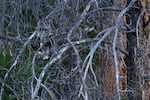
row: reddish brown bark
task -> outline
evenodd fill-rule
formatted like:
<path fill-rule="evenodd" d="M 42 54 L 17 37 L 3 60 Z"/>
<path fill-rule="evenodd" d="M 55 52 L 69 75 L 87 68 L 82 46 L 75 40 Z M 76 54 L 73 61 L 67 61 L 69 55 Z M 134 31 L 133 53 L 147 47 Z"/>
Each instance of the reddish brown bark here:
<path fill-rule="evenodd" d="M 150 29 L 150 12 L 146 9 L 150 9 L 150 1 L 148 0 L 142 0 L 140 5 L 135 3 L 135 5 L 140 7 L 140 9 L 131 9 L 128 14 L 130 14 L 131 17 L 132 15 L 134 19 L 132 19 L 133 24 L 130 28 L 135 28 L 140 13 L 144 12 L 139 25 L 139 31 L 140 35 L 138 36 L 143 39 L 139 41 L 140 45 L 144 50 L 144 54 L 137 47 L 136 34 L 134 31 L 127 35 L 128 41 L 126 39 L 126 35 L 123 33 L 119 33 L 119 39 L 118 37 L 119 43 L 119 47 L 123 49 L 127 49 L 130 55 L 127 57 L 122 53 L 120 51 L 119 56 L 123 58 L 121 59 L 126 59 L 126 61 L 127 67 L 122 60 L 119 60 L 120 74 L 120 90 L 125 90 L 130 89 L 132 88 L 135 92 L 135 94 L 129 93 L 129 99 L 137 99 L 142 98 L 147 100 L 150 99 L 150 79 L 143 79 L 142 73 L 144 72 L 144 73 L 149 75 L 150 73 L 150 52 L 149 54 L 150 48 L 150 35 L 149 37 Z M 102 50 L 100 50 L 99 55 L 99 66 L 98 66 L 96 71 L 100 85 L 101 88 L 100 88 L 103 93 L 103 97 L 113 98 L 114 95 L 115 97 L 115 79 L 114 72 L 115 74 L 113 63 L 113 57 L 109 57 L 111 56 L 106 51 Z M 108 23 L 112 25 L 114 25 L 117 17 L 116 13 L 112 13 L 111 16 L 109 15 L 104 14 L 101 23 L 103 23 L 103 27 L 101 27 L 101 30 L 106 28 Z M 120 7 L 121 8 L 125 6 L 124 0 L 121 0 L 120 3 L 118 2 L 113 5 L 116 7 Z M 103 47 L 108 48 L 106 49 L 111 50 L 110 46 L 106 44 L 103 44 Z M 147 55 L 143 58 L 145 60 L 140 61 L 139 55 L 144 56 L 142 55 Z M 128 18 L 124 17 L 123 18 L 124 22 L 130 23 Z M 127 92 L 121 92 L 122 95 L 126 96 Z M 104 18 L 110 18 L 109 22 Z M 143 69 L 143 72 L 139 71 Z M 128 48 L 127 48 L 127 44 L 128 42 Z M 128 0 L 129 4 L 130 0 Z M 143 66 L 147 65 L 146 66 L 146 67 Z M 111 19 L 111 24 L 110 22 Z M 129 86 L 128 88 L 126 87 Z"/>
<path fill-rule="evenodd" d="M 115 73 L 114 60 L 112 55 L 108 52 L 102 49 L 100 49 L 99 52 L 99 64 L 96 70 L 96 72 L 100 86 L 101 94 L 103 98 L 101 99 L 112 100 L 116 95 L 116 89 L 115 82 L 116 84 Z M 101 30 L 106 29 L 108 27 L 116 24 L 116 19 L 118 15 L 118 12 L 109 12 L 108 14 L 104 12 L 102 12 L 103 14 L 102 20 L 99 22 L 103 23 L 101 28 L 99 29 Z M 120 81 L 120 88 L 121 90 L 125 90 L 127 85 L 126 76 L 127 76 L 126 67 L 124 63 L 123 63 L 120 58 L 119 64 L 120 70 L 120 76 L 123 78 Z M 120 33 L 119 34 L 118 43 L 118 47 L 125 49 L 126 47 L 126 35 L 122 32 Z M 117 1 L 116 3 L 114 0 L 114 4 L 113 6 L 117 8 L 115 9 L 123 9 L 125 7 L 125 3 L 124 0 L 122 0 L 119 2 Z M 110 50 L 111 52 L 112 46 L 113 45 L 108 45 L 107 43 L 103 43 L 102 46 L 108 50 Z M 121 59 L 124 59 L 125 55 L 123 53 L 119 52 L 119 57 L 124 57 Z M 111 41 L 113 34 L 107 38 L 107 41 Z M 125 20 L 124 16 L 123 19 L 124 20 Z"/>

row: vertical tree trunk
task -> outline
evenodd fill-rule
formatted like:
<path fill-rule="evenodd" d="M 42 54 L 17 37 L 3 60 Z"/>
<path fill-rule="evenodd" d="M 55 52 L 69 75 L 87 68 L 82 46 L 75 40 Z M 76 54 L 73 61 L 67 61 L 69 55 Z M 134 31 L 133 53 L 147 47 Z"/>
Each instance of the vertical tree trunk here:
<path fill-rule="evenodd" d="M 127 88 L 132 91 L 130 92 L 128 92 L 128 99 L 131 100 L 142 100 L 142 90 L 140 88 L 140 75 L 138 66 L 136 66 L 136 58 L 137 60 L 136 55 L 137 43 L 136 30 L 135 32 L 137 20 L 139 16 L 140 12 L 140 9 L 136 8 L 132 8 L 128 11 L 128 15 L 126 17 L 127 24 L 130 25 L 129 28 L 127 26 L 128 31 L 126 35 L 127 35 L 127 49 L 129 53 L 129 54 L 126 58 L 125 60 L 127 68 Z M 131 0 L 127 0 L 127 5 L 129 4 Z M 135 2 L 134 5 L 137 6 L 139 2 Z"/>
<path fill-rule="evenodd" d="M 143 46 L 144 48 L 145 55 L 144 58 L 145 56 L 144 60 L 144 64 L 142 65 L 145 65 L 144 70 L 143 86 L 143 92 L 142 96 L 143 98 L 141 99 L 145 100 L 149 100 L 150 98 L 150 76 L 149 78 L 150 72 L 150 52 L 149 54 L 150 48 L 150 10 L 148 10 L 150 7 L 150 0 L 142 0 L 141 7 L 141 12 L 144 12 L 142 16 L 142 20 L 140 24 L 141 24 L 140 27 L 140 32 L 144 33 L 142 35 L 143 40 L 144 38 L 144 43 L 141 43 L 145 45 Z"/>
<path fill-rule="evenodd" d="M 112 56 L 110 56 L 109 52 L 106 52 L 106 51 L 102 49 L 103 50 L 99 50 L 99 65 L 96 69 L 97 77 L 98 75 L 98 79 L 100 86 L 99 84 L 100 96 L 101 96 L 100 100 L 112 100 L 114 99 L 116 95 L 115 90 L 115 74 L 114 65 L 114 61 Z M 102 30 L 107 28 L 111 26 L 116 24 L 116 17 L 118 16 L 119 12 L 113 12 L 109 11 L 111 12 L 102 12 L 100 13 L 104 15 L 101 15 L 102 19 L 98 22 L 102 23 L 101 28 L 97 28 L 101 30 Z M 126 88 L 126 70 L 124 66 L 125 66 L 120 60 L 119 63 L 120 71 L 120 76 L 124 77 L 120 80 L 122 80 L 120 83 L 120 88 L 121 90 L 125 90 Z M 111 3 L 113 3 L 111 6 L 115 7 L 117 9 L 123 9 L 125 6 L 125 0 L 119 0 L 121 1 L 115 0 Z M 124 48 L 123 45 L 126 45 L 126 40 L 121 41 L 121 37 L 123 40 L 126 36 L 122 32 L 119 36 L 118 42 L 119 47 Z M 103 43 L 102 46 L 106 48 L 106 49 L 111 51 L 112 46 L 107 44 L 108 43 Z M 111 41 L 113 34 L 111 34 L 110 37 L 107 38 L 107 41 Z M 123 96 L 127 96 L 126 95 L 122 93 L 121 95 Z M 119 53 L 119 56 L 121 56 L 121 53 Z M 107 1 L 108 5 L 110 2 Z M 124 54 L 123 58 L 125 56 Z"/>
<path fill-rule="evenodd" d="M 98 78 L 100 94 L 100 100 L 112 100 L 115 95 L 115 77 L 114 72 L 115 74 L 113 63 L 113 57 L 110 56 L 108 52 L 102 49 L 100 49 L 99 52 L 99 64 L 96 69 L 96 73 Z M 113 25 L 114 24 L 112 20 L 112 15 L 114 15 L 114 13 L 105 11 L 102 11 L 101 13 L 100 11 L 101 17 L 98 22 L 100 22 L 100 25 L 101 27 L 96 28 L 101 30 L 99 31 L 101 31 Z M 111 45 L 106 44 L 108 43 L 103 43 L 102 46 L 108 50 L 111 50 Z M 112 6 L 112 4 L 110 0 L 106 2 L 104 2 L 103 6 L 110 7 L 108 6 Z M 111 36 L 106 39 L 109 41 L 110 41 L 113 36 Z"/>

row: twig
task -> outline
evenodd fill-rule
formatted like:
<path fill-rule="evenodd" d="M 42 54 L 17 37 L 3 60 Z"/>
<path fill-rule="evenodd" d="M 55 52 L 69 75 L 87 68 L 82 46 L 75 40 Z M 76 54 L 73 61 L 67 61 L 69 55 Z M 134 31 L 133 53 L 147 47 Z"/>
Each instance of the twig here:
<path fill-rule="evenodd" d="M 13 69 L 16 67 L 16 63 L 17 64 L 20 57 L 24 51 L 26 47 L 30 42 L 32 38 L 36 35 L 36 30 L 28 39 L 24 44 L 22 48 L 19 52 L 19 53 L 14 62 L 9 69 L 5 75 L 3 80 L 0 92 L 0 100 L 2 100 L 2 97 L 3 93 L 6 80 L 7 79 L 9 74 L 12 70 Z"/>
<path fill-rule="evenodd" d="M 81 66 L 80 65 L 80 57 L 78 51 L 72 42 L 70 38 L 75 28 L 78 27 L 85 18 L 91 6 L 91 4 L 96 0 L 91 0 L 87 5 L 82 13 L 80 17 L 80 20 L 76 22 L 76 24 L 70 29 L 68 34 L 67 37 L 68 42 L 70 43 L 73 48 L 75 53 L 77 57 L 77 67 Z"/>
<path fill-rule="evenodd" d="M 37 81 L 33 94 L 31 98 L 31 100 L 35 100 L 35 98 L 37 95 L 41 85 L 41 83 L 48 68 L 54 64 L 55 63 L 62 58 L 62 56 L 69 47 L 70 46 L 66 46 L 61 49 L 60 50 L 58 54 L 53 58 L 52 59 L 52 60 L 47 63 L 44 67 L 41 73 L 40 74 L 39 79 L 38 77 Z"/>

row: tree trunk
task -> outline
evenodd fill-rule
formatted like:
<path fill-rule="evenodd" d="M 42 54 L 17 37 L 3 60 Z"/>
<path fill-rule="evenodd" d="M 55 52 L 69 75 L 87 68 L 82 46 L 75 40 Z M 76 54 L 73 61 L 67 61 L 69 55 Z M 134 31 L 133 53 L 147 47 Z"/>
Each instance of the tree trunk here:
<path fill-rule="evenodd" d="M 114 99 L 116 95 L 115 90 L 115 70 L 113 56 L 110 55 L 109 50 L 111 51 L 112 46 L 107 44 L 108 43 L 103 43 L 102 46 L 108 50 L 108 52 L 102 49 L 99 50 L 99 64 L 97 68 L 96 67 L 96 72 L 98 77 L 100 94 L 101 98 L 99 99 L 106 100 L 110 100 Z M 102 30 L 107 28 L 116 24 L 116 18 L 120 12 L 115 11 L 117 12 L 100 12 L 104 15 L 101 15 L 102 19 L 98 22 L 103 23 L 101 28 L 97 28 L 101 30 Z M 125 90 L 126 88 L 126 70 L 124 66 L 125 66 L 121 61 L 117 61 L 119 62 L 120 71 L 120 75 L 122 78 L 120 82 L 120 88 L 121 90 Z M 118 43 L 119 47 L 124 49 L 126 48 L 122 45 L 126 45 L 126 43 L 125 36 L 122 31 L 119 35 Z M 123 0 L 117 1 L 119 0 L 114 0 L 112 6 L 116 8 L 117 9 L 123 9 L 125 6 L 125 1 Z M 112 37 L 114 37 L 112 33 L 107 39 L 107 41 L 111 41 Z M 127 95 L 122 93 L 120 94 L 125 97 Z M 125 57 L 125 54 L 124 56 L 122 55 L 124 54 L 120 55 L 122 53 L 119 53 L 119 56 L 122 56 Z M 110 2 L 106 2 L 109 4 L 110 4 Z M 122 41 L 120 40 L 125 39 Z"/>
<path fill-rule="evenodd" d="M 126 57 L 125 61 L 127 68 L 127 86 L 128 90 L 131 90 L 131 92 L 128 92 L 128 99 L 131 100 L 142 100 L 142 90 L 140 88 L 141 86 L 140 82 L 141 84 L 140 76 L 141 74 L 139 72 L 139 66 L 136 66 L 137 54 L 136 56 L 137 52 L 136 54 L 137 48 L 137 43 L 136 30 L 135 32 L 137 20 L 139 16 L 140 12 L 140 9 L 136 8 L 132 8 L 128 11 L 128 15 L 126 17 L 127 24 L 130 25 L 128 29 L 128 26 L 127 29 L 128 31 L 126 35 L 127 37 L 127 50 L 129 53 L 130 54 Z M 139 2 L 135 2 L 134 5 L 134 6 L 138 6 Z M 131 0 L 127 0 L 127 5 L 129 4 Z"/>

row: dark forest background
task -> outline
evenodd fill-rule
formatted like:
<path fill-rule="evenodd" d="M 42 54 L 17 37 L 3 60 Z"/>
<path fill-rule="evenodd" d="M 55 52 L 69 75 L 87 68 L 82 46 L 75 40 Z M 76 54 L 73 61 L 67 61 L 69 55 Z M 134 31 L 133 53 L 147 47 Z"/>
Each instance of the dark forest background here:
<path fill-rule="evenodd" d="M 0 100 L 149 100 L 150 98 L 150 40 L 149 32 L 150 33 L 150 0 L 0 0 Z"/>

